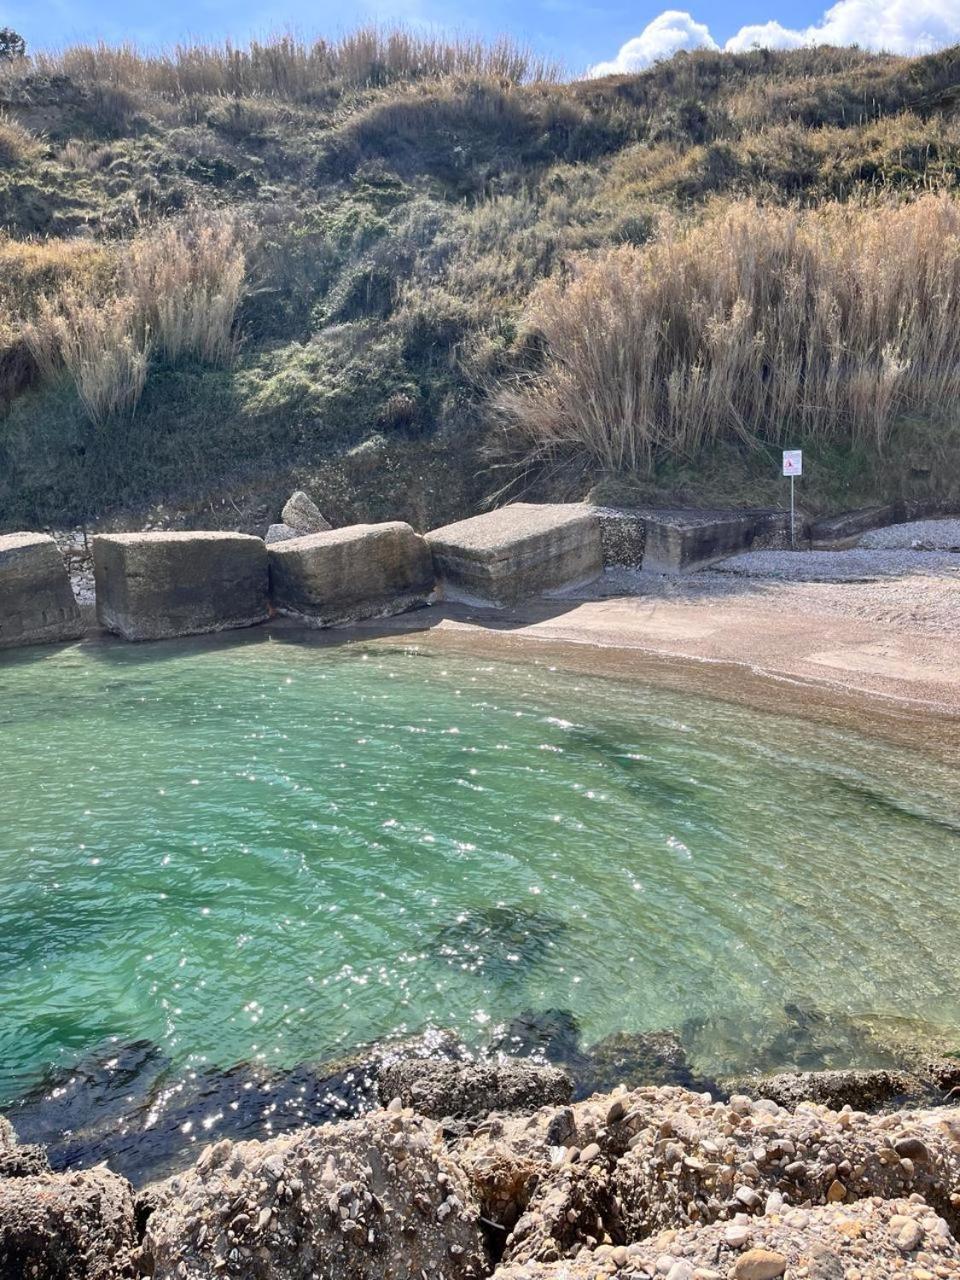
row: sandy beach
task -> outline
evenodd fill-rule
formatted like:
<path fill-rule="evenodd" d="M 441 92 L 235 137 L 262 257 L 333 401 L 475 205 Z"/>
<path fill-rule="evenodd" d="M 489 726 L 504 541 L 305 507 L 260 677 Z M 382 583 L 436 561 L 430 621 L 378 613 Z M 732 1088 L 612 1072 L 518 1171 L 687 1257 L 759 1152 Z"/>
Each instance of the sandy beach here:
<path fill-rule="evenodd" d="M 847 726 L 960 760 L 960 648 L 956 642 L 960 611 L 960 580 L 948 569 L 862 582 L 771 581 L 709 571 L 673 578 L 616 571 L 561 598 L 532 602 L 504 611 L 446 603 L 404 617 L 358 627 L 353 635 L 407 635 L 423 646 L 544 662 L 581 672 L 642 680 Z"/>

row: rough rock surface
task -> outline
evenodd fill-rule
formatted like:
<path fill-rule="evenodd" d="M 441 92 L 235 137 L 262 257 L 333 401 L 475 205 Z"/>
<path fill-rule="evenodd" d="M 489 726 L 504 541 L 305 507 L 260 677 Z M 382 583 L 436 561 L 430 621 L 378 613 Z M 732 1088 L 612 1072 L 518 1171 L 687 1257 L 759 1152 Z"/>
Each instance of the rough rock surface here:
<path fill-rule="evenodd" d="M 626 1280 L 658 1276 L 673 1280 L 821 1280 L 888 1280 L 901 1275 L 906 1280 L 930 1280 L 960 1276 L 960 1249 L 946 1221 L 918 1198 L 888 1201 L 870 1197 L 853 1205 L 831 1205 L 810 1209 L 771 1204 L 763 1216 L 676 1231 L 671 1229 L 640 1243 L 584 1250 L 572 1261 L 507 1265 L 495 1272 L 496 1280 L 595 1280 L 614 1273 Z"/>
<path fill-rule="evenodd" d="M 301 536 L 291 527 L 283 523 L 274 523 L 269 526 L 265 536 L 265 541 L 268 546 L 280 542 L 286 541 Z"/>
<path fill-rule="evenodd" d="M 520 1060 L 499 1064 L 491 1063 L 457 1062 L 438 1059 L 403 1059 L 382 1068 L 378 1082 L 379 1099 L 386 1105 L 395 1097 L 421 1114 L 436 1119 L 460 1116 L 485 1116 L 493 1111 L 534 1110 L 543 1105 L 557 1105 L 569 1102 L 572 1094 L 572 1082 L 564 1072 L 552 1066 Z"/>
<path fill-rule="evenodd" d="M 282 525 L 291 529 L 294 536 L 302 536 L 326 531 L 332 528 L 311 498 L 303 490 L 297 490 L 291 496 L 283 508 L 281 515 Z"/>
<path fill-rule="evenodd" d="M 544 1108 L 531 1117 L 493 1117 L 456 1145 L 452 1154 L 472 1178 L 485 1213 L 506 1228 L 505 1262 L 555 1261 L 604 1244 L 631 1244 L 659 1231 L 759 1215 L 769 1203 L 797 1206 L 849 1203 L 875 1195 L 885 1199 L 920 1196 L 954 1225 L 960 1220 L 960 1110 L 946 1108 L 873 1115 L 804 1103 L 789 1112 L 771 1101 L 734 1097 L 727 1103 L 679 1088 L 648 1088 L 595 1097 L 567 1108 Z"/>
<path fill-rule="evenodd" d="M 266 546 L 261 539 L 241 534 L 213 532 L 150 532 L 98 535 L 93 543 L 98 618 L 102 626 L 129 640 L 159 639 L 250 626 L 268 618 L 268 579 Z"/>
<path fill-rule="evenodd" d="M 434 586 L 433 566 L 427 544 L 404 522 L 388 522 L 383 524 L 350 526 L 273 545 L 269 550 L 271 594 L 277 611 L 319 627 L 379 616 L 388 616 L 426 603 Z"/>
<path fill-rule="evenodd" d="M 388 1110 L 342 1124 L 306 1130 L 270 1141 L 234 1144 L 226 1140 L 206 1149 L 193 1169 L 151 1189 L 155 1208 L 147 1222 L 143 1256 L 158 1280 L 236 1275 L 252 1280 L 396 1280 L 426 1276 L 433 1280 L 472 1280 L 488 1273 L 476 1201 L 464 1174 L 448 1156 L 438 1127 L 409 1111 Z"/>
<path fill-rule="evenodd" d="M 517 503 L 431 531 L 426 535 L 438 574 L 450 598 L 476 599 L 502 606 L 593 578 L 602 572 L 603 562 L 599 519 L 595 509 L 585 504 L 538 504 Z"/>
<path fill-rule="evenodd" d="M 5 1280 L 111 1280 L 136 1274 L 134 1263 L 137 1245 L 134 1203 L 130 1186 L 126 1181 L 102 1167 L 81 1172 L 0 1179 L 0 1279 Z"/>
<path fill-rule="evenodd" d="M 786 1072 L 752 1078 L 748 1077 L 723 1082 L 730 1093 L 742 1093 L 755 1098 L 767 1098 L 784 1107 L 793 1107 L 804 1101 L 821 1103 L 838 1110 L 848 1105 L 858 1110 L 874 1110 L 894 1100 L 918 1097 L 926 1092 L 925 1082 L 904 1072 L 884 1069 L 838 1070 Z"/>
<path fill-rule="evenodd" d="M 78 638 L 82 633 L 80 613 L 70 585 L 69 577 L 55 540 L 49 535 L 23 532 L 0 536 L 0 649 L 16 646 L 67 641 Z"/>

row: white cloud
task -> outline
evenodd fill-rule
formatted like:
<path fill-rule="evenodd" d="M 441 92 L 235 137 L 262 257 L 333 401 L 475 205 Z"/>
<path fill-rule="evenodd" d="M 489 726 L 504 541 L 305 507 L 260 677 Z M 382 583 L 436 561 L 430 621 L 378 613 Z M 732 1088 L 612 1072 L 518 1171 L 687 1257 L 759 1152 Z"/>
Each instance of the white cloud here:
<path fill-rule="evenodd" d="M 626 42 L 613 60 L 601 63 L 591 69 L 591 75 L 598 76 L 642 70 L 657 61 L 669 58 L 679 51 L 701 48 L 715 49 L 719 47 L 713 39 L 706 25 L 696 22 L 689 13 L 669 9 L 653 19 L 639 35 Z"/>
<path fill-rule="evenodd" d="M 775 20 L 743 27 L 723 45 L 726 50 L 736 52 L 756 48 L 795 48 L 820 44 L 841 45 L 857 44 L 868 49 L 903 54 L 925 53 L 960 41 L 960 0 L 838 0 L 817 24 L 801 29 L 790 29 Z M 698 22 L 688 13 L 670 9 L 653 20 L 640 35 L 624 44 L 615 58 L 591 69 L 592 76 L 638 71 L 683 49 L 719 48 L 706 25 Z"/>

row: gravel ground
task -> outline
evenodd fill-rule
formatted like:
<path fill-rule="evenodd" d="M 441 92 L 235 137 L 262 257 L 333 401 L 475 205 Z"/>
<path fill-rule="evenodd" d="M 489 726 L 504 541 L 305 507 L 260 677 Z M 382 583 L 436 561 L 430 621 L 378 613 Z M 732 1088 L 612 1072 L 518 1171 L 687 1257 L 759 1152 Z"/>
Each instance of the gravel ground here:
<path fill-rule="evenodd" d="M 903 549 L 929 551 L 939 550 L 960 551 L 960 519 L 943 519 L 911 522 L 869 531 L 860 538 L 858 547 L 868 549 Z"/>
<path fill-rule="evenodd" d="M 918 551 L 897 549 L 879 550 L 856 548 L 842 551 L 759 551 L 729 558 L 716 564 L 711 571 L 788 582 L 869 582 L 891 577 L 902 577 L 933 573 L 958 577 L 960 573 L 960 555 L 945 551 Z"/>

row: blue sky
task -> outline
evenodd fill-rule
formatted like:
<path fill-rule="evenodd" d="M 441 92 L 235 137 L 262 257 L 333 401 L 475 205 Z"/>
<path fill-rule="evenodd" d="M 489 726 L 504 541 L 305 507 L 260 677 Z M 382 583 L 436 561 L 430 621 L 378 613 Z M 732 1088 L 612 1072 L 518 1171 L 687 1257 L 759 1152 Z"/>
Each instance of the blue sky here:
<path fill-rule="evenodd" d="M 186 38 L 242 40 L 283 30 L 331 35 L 367 20 L 490 36 L 507 32 L 579 72 L 599 62 L 604 70 L 632 70 L 683 47 L 763 44 L 778 47 L 817 42 L 858 43 L 902 52 L 923 51 L 960 40 L 960 0 L 841 0 L 825 15 L 825 5 L 807 0 L 674 0 L 675 10 L 666 5 L 597 0 L 488 0 L 480 5 L 466 0 L 358 0 L 353 4 L 309 3 L 305 0 L 176 0 L 147 4 L 107 0 L 0 0 L 0 26 L 9 25 L 21 32 L 32 47 L 56 47 L 100 37 L 112 42 L 127 39 L 154 47 Z"/>

